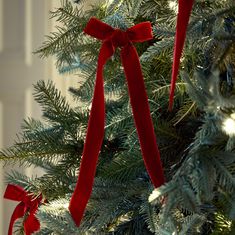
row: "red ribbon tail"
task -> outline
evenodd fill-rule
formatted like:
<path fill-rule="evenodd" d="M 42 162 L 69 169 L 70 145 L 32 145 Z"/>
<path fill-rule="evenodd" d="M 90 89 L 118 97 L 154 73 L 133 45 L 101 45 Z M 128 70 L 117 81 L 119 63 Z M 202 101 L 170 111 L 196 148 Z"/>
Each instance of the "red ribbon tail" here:
<path fill-rule="evenodd" d="M 191 11 L 193 6 L 194 0 L 179 0 L 177 23 L 176 28 L 176 32 L 174 50 L 174 56 L 172 69 L 171 82 L 170 94 L 169 101 L 169 110 L 172 110 L 174 98 L 174 94 L 176 83 L 178 73 L 179 69 L 180 59 L 182 53 L 186 35 L 187 28 Z"/>
<path fill-rule="evenodd" d="M 22 202 L 18 204 L 15 209 L 11 217 L 11 218 L 8 231 L 8 235 L 12 235 L 13 231 L 13 227 L 16 220 L 23 217 L 25 212 L 25 206 L 24 202 Z"/>
<path fill-rule="evenodd" d="M 30 235 L 39 230 L 40 230 L 40 223 L 36 217 L 34 213 L 30 213 L 26 220 L 25 219 L 24 226 L 24 230 L 26 235 Z"/>
<path fill-rule="evenodd" d="M 121 53 L 121 57 L 124 68 L 127 80 L 133 114 L 137 131 L 144 160 L 145 165 L 151 179 L 151 180 L 156 188 L 160 186 L 165 182 L 164 177 L 163 171 L 160 158 L 160 154 L 158 149 L 152 121 L 148 102 L 148 98 L 146 92 L 140 64 L 137 52 L 135 48 L 131 43 L 122 49 Z"/>
<path fill-rule="evenodd" d="M 79 226 L 81 222 L 87 204 L 91 194 L 97 165 L 98 157 L 101 147 L 103 140 L 104 135 L 105 115 L 104 95 L 103 80 L 103 68 L 108 59 L 112 56 L 113 52 L 113 48 L 112 44 L 108 42 L 104 42 L 101 48 L 98 60 L 98 64 L 96 77 L 96 81 L 94 93 L 90 115 L 88 124 L 88 128 L 82 157 L 81 162 L 78 180 L 73 194 L 69 205 L 69 209 L 72 217 L 77 226 Z"/>

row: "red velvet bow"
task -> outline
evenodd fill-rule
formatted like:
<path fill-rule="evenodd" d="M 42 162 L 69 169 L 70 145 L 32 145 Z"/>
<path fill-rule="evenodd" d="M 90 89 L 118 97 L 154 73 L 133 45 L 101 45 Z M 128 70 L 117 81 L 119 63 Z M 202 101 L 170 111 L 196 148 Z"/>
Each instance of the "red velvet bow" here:
<path fill-rule="evenodd" d="M 137 52 L 132 42 L 143 42 L 152 39 L 152 34 L 150 22 L 144 22 L 136 25 L 122 32 L 120 29 L 115 29 L 95 18 L 91 18 L 86 27 L 84 32 L 102 41 L 102 45 L 99 53 L 95 87 L 88 127 L 78 179 L 75 190 L 70 201 L 69 209 L 74 220 L 77 226 L 79 226 L 87 203 L 91 194 L 99 152 L 101 147 L 104 135 L 105 116 L 105 112 L 103 80 L 103 69 L 107 61 L 114 53 L 117 47 L 121 47 L 121 58 L 127 81 L 132 109 L 136 127 L 141 147 L 144 162 L 151 179 L 155 187 L 158 187 L 164 183 L 164 177 L 160 157 L 150 113 L 147 95 L 145 89 L 141 68 Z"/>
<path fill-rule="evenodd" d="M 174 48 L 174 55 L 172 71 L 171 86 L 170 93 L 169 110 L 171 110 L 173 105 L 174 96 L 174 92 L 176 84 L 177 77 L 179 68 L 180 60 L 185 40 L 187 27 L 192 8 L 194 1 L 195 0 L 179 0 L 178 13 L 176 29 L 175 43 Z"/>
<path fill-rule="evenodd" d="M 36 199 L 34 198 L 30 195 L 22 188 L 18 186 L 14 185 L 8 184 L 4 196 L 4 198 L 15 201 L 20 201 L 20 202 L 16 207 L 11 217 L 10 223 L 8 231 L 8 235 L 12 235 L 14 222 L 18 219 L 23 217 L 27 213 L 29 214 L 28 215 L 24 222 L 24 230 L 26 235 L 30 235 L 35 232 L 39 230 L 40 230 L 40 224 L 38 220 L 35 216 L 35 214 L 42 199 L 42 196 L 37 197 Z"/>

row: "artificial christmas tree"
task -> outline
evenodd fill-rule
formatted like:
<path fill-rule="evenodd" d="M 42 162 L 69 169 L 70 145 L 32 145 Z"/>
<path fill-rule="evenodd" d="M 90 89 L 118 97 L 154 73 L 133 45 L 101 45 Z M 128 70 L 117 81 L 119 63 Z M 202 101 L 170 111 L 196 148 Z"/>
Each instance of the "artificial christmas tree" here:
<path fill-rule="evenodd" d="M 176 86 L 174 105 L 171 112 L 168 111 L 168 105 L 177 11 L 177 1 L 155 0 L 135 0 L 115 1 L 101 4 L 84 13 L 70 2 L 65 1 L 63 6 L 51 14 L 63 24 L 57 33 L 53 33 L 37 52 L 42 56 L 56 55 L 58 69 L 62 72 L 72 72 L 79 70 L 85 79 L 81 86 L 69 88 L 74 98 L 74 105 L 70 106 L 53 84 L 40 81 L 35 85 L 35 98 L 42 107 L 44 122 L 31 119 L 25 121 L 20 141 L 10 148 L 1 152 L 1 159 L 8 163 L 19 161 L 23 164 L 42 167 L 46 173 L 42 176 L 29 178 L 17 172 L 13 172 L 7 176 L 7 183 L 20 186 L 27 192 L 33 193 L 35 199 L 41 196 L 36 215 L 41 225 L 36 234 L 194 234 L 232 234 L 234 214 L 235 192 L 234 169 L 235 164 L 234 143 L 235 127 L 234 108 L 235 104 L 233 82 L 234 73 L 235 17 L 235 2 L 231 0 L 195 0 L 188 28 L 184 52 L 181 58 L 181 74 Z M 118 48 L 104 68 L 104 84 L 106 103 L 106 113 L 105 132 L 100 153 L 92 194 L 79 228 L 75 223 L 68 208 L 77 180 L 77 175 L 82 156 L 96 73 L 97 61 L 100 48 L 100 42 L 82 33 L 90 18 L 95 16 L 112 27 L 124 31 L 136 24 L 147 21 L 151 22 L 154 36 L 152 40 L 135 44 L 140 59 L 149 106 L 163 165 L 166 183 L 155 189 L 144 166 L 137 134 L 132 114 L 123 68 L 121 63 Z M 18 221 L 23 226 L 29 215 L 25 213 L 23 219 Z M 175 82 L 177 71 L 177 65 L 173 77 Z"/>

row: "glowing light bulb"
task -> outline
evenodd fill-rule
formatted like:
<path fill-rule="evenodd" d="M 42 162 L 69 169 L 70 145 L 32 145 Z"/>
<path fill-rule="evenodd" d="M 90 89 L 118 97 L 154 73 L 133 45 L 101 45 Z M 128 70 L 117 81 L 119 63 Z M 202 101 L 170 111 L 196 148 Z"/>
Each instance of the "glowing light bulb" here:
<path fill-rule="evenodd" d="M 113 0 L 106 0 L 106 3 L 108 6 L 112 4 Z"/>
<path fill-rule="evenodd" d="M 235 136 L 235 120 L 232 118 L 228 118 L 224 120 L 222 125 L 222 129 L 224 130 L 227 135 L 231 136 Z"/>
<path fill-rule="evenodd" d="M 63 208 L 68 209 L 69 205 L 69 201 L 68 203 L 63 204 Z"/>
<path fill-rule="evenodd" d="M 148 200 L 150 203 L 158 198 L 161 194 L 159 191 L 160 190 L 155 189 L 149 197 Z"/>
<path fill-rule="evenodd" d="M 169 1 L 169 8 L 175 12 L 177 15 L 178 9 L 178 3 L 177 5 L 176 1 Z"/>

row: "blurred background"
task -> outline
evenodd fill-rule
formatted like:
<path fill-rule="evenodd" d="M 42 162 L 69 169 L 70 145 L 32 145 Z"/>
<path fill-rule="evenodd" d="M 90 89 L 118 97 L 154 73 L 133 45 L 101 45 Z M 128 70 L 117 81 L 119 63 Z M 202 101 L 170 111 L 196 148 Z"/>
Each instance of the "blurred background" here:
<path fill-rule="evenodd" d="M 68 99 L 72 99 L 68 96 L 67 90 L 69 86 L 78 82 L 78 78 L 58 74 L 54 65 L 53 58 L 45 59 L 41 59 L 32 53 L 39 47 L 45 39 L 46 35 L 55 30 L 56 21 L 49 20 L 49 11 L 60 6 L 60 0 L 23 0 L 19 1 L 13 0 L 0 0 L 0 148 L 5 148 L 12 145 L 17 137 L 16 134 L 20 132 L 22 122 L 24 118 L 31 117 L 40 119 L 41 114 L 39 105 L 34 102 L 32 94 L 33 92 L 33 85 L 39 80 L 53 80 L 58 88 Z M 0 178 L 0 235 L 6 235 L 10 219 L 16 203 L 6 200 L 2 200 L 6 185 L 4 181 L 4 176 L 14 168 L 28 175 L 42 174 L 41 172 L 32 168 L 24 168 L 15 166 L 5 166 L 1 165 Z M 86 1 L 86 8 L 92 2 Z"/>

